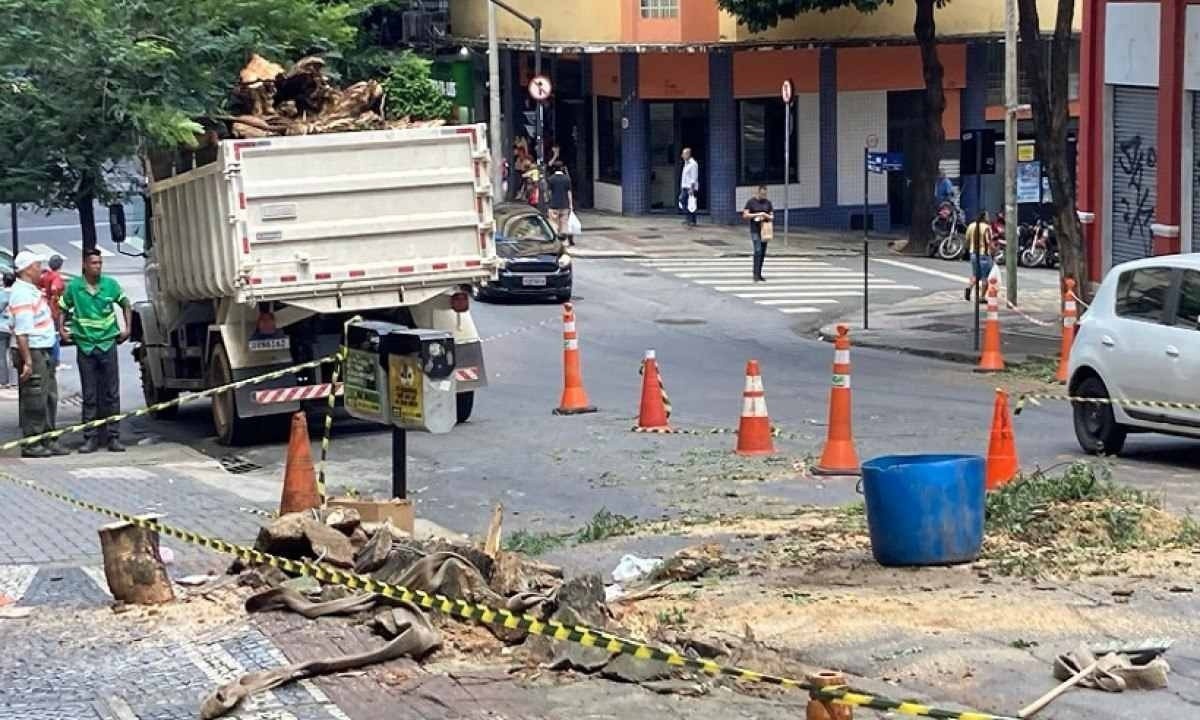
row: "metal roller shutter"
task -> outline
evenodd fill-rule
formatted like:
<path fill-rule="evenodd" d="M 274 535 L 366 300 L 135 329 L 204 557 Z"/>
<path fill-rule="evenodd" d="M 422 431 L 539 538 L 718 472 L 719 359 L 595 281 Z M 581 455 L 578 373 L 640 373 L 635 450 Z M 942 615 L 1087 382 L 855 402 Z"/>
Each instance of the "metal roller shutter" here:
<path fill-rule="evenodd" d="M 1155 218 L 1157 162 L 1156 140 L 1157 128 L 1157 88 L 1115 86 L 1113 90 L 1113 153 L 1111 227 L 1113 265 L 1153 255 L 1153 239 L 1150 227 Z"/>
<path fill-rule="evenodd" d="M 1192 92 L 1193 104 L 1192 187 L 1192 252 L 1200 252 L 1200 92 Z"/>

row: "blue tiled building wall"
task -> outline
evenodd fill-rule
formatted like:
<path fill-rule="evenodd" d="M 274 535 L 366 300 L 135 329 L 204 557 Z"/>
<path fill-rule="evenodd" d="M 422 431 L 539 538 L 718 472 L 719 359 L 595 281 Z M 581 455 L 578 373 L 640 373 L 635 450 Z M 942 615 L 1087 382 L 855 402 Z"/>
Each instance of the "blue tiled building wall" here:
<path fill-rule="evenodd" d="M 707 178 L 709 210 L 713 223 L 731 224 L 738 221 L 738 211 L 736 207 L 737 163 L 733 153 L 726 150 L 737 147 L 738 137 L 738 119 L 736 102 L 734 97 L 733 58 L 730 52 L 714 52 L 709 54 L 709 165 Z"/>
<path fill-rule="evenodd" d="M 634 53 L 623 53 L 620 58 L 621 104 L 623 122 L 621 167 L 622 175 L 622 210 L 624 214 L 643 214 L 649 211 L 649 174 L 648 136 L 649 128 L 648 106 L 638 95 L 638 55 Z"/>

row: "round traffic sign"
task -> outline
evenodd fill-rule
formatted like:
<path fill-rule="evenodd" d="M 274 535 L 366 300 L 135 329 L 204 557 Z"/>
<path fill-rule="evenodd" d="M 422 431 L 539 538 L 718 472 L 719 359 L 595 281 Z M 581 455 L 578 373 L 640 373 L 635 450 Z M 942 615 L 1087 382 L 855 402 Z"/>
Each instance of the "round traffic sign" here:
<path fill-rule="evenodd" d="M 540 102 L 549 99 L 552 92 L 552 84 L 550 79 L 543 75 L 533 76 L 528 87 L 529 95 L 535 100 Z"/>
<path fill-rule="evenodd" d="M 791 80 L 785 80 L 781 87 L 781 98 L 785 104 L 791 102 L 794 94 L 794 88 Z"/>

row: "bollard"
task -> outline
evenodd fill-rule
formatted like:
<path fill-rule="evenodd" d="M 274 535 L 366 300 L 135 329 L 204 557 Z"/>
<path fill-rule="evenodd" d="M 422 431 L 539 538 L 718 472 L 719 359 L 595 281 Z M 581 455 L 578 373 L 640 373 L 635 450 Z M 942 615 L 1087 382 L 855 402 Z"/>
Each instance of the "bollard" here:
<path fill-rule="evenodd" d="M 1062 327 L 1062 337 L 1060 355 L 1060 361 L 1055 378 L 1057 382 L 1065 384 L 1068 379 L 1068 372 L 1071 350 L 1073 343 L 1078 314 L 1074 291 L 1076 284 L 1072 278 L 1066 278 L 1065 283 L 1066 287 L 1063 298 Z"/>

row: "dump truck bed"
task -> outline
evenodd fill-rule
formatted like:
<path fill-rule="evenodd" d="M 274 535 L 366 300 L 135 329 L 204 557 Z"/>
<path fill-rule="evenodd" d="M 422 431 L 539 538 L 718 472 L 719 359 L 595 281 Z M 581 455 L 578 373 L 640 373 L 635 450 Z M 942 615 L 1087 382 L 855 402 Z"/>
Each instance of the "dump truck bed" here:
<path fill-rule="evenodd" d="M 492 206 L 484 125 L 461 126 L 222 141 L 213 163 L 152 184 L 154 257 L 159 267 L 160 292 L 181 300 L 232 298 L 241 303 L 280 300 L 320 310 L 341 307 L 342 299 L 359 294 L 403 306 L 405 290 L 469 284 L 490 276 L 497 261 L 492 238 Z"/>

